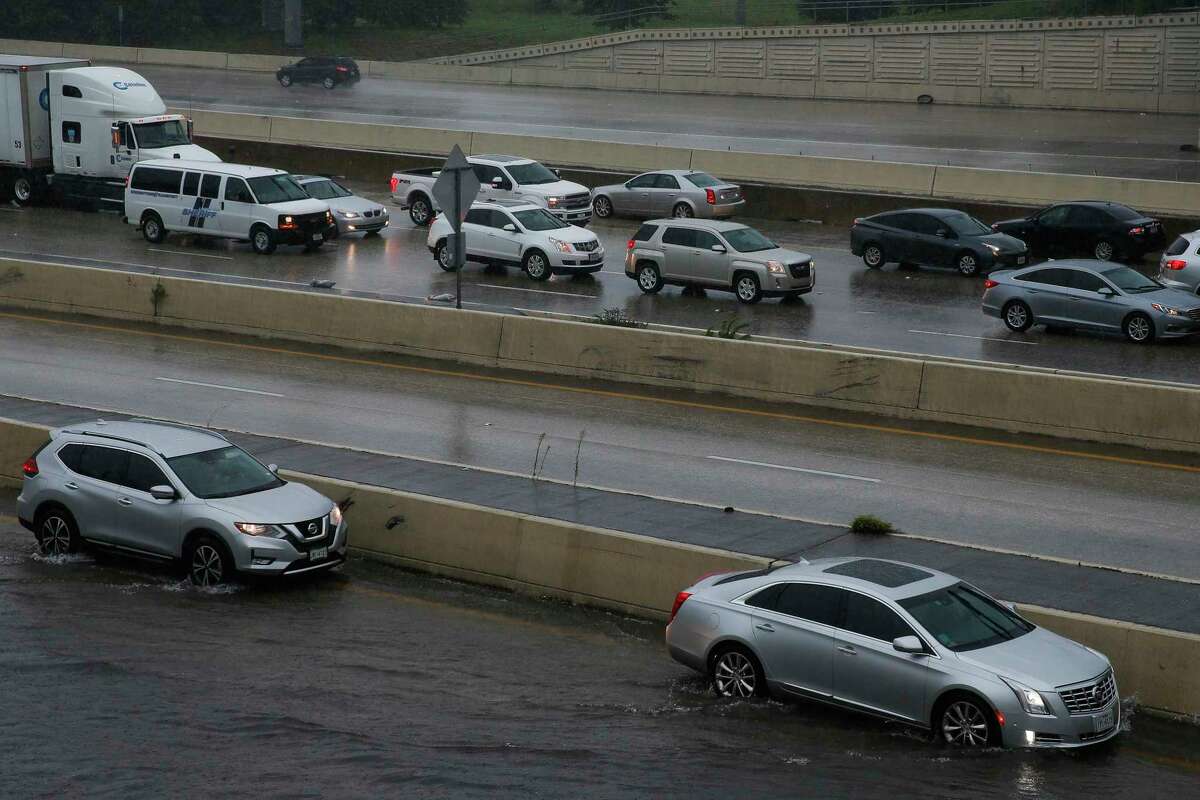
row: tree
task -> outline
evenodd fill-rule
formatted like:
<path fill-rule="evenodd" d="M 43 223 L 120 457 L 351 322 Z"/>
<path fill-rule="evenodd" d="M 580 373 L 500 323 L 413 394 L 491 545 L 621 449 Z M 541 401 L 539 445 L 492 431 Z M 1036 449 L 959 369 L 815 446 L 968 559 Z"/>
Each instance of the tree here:
<path fill-rule="evenodd" d="M 592 15 L 599 25 L 612 29 L 622 29 L 635 27 L 652 18 L 675 19 L 672 10 L 675 4 L 674 0 L 588 0 L 583 4 L 588 13 Z"/>

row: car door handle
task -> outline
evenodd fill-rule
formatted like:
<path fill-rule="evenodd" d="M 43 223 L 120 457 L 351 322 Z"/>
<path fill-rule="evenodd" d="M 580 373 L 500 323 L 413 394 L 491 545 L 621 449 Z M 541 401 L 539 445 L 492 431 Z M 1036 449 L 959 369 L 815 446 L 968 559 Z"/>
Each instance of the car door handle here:
<path fill-rule="evenodd" d="M 856 650 L 852 647 L 848 646 L 838 646 L 837 649 L 840 652 L 847 655 L 855 655 L 857 654 Z"/>
<path fill-rule="evenodd" d="M 759 630 L 766 632 L 774 632 L 775 630 L 773 626 L 768 623 L 764 623 L 754 626 Z"/>
<path fill-rule="evenodd" d="M 68 482 L 64 484 L 64 488 L 71 490 L 78 490 L 79 486 L 74 482 Z"/>
<path fill-rule="evenodd" d="M 130 498 L 126 497 L 120 497 L 117 502 L 124 506 L 130 506 L 134 503 Z"/>

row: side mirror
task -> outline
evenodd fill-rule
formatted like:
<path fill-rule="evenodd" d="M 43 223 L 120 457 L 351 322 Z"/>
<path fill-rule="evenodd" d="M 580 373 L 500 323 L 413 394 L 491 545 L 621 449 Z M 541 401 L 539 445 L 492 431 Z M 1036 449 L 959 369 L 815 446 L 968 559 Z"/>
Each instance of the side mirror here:
<path fill-rule="evenodd" d="M 118 150 L 120 147 L 120 131 L 117 123 L 112 123 L 110 127 L 111 137 L 111 145 L 113 150 Z"/>
<path fill-rule="evenodd" d="M 178 497 L 174 488 L 168 485 L 157 485 L 150 488 L 150 493 L 153 498 L 157 500 L 174 500 Z"/>
<path fill-rule="evenodd" d="M 1015 603 L 1011 602 L 1005 602 L 1004 605 L 1006 607 L 1012 612 L 1017 613 L 1017 609 Z"/>
<path fill-rule="evenodd" d="M 896 638 L 892 643 L 895 650 L 903 653 L 914 654 L 924 654 L 926 651 L 924 645 L 918 637 L 910 635 Z"/>
<path fill-rule="evenodd" d="M 1111 298 L 1116 296 L 1116 292 L 1112 288 L 1105 286 L 1097 290 L 1097 293 L 1101 296 L 1107 298 Z"/>
<path fill-rule="evenodd" d="M 560 170 L 555 168 L 556 169 L 552 169 L 552 171 L 555 175 L 556 177 L 560 177 L 561 179 L 561 175 Z"/>
<path fill-rule="evenodd" d="M 501 188 L 504 182 L 504 178 L 497 176 L 492 179 L 491 184 L 494 188 Z"/>
<path fill-rule="evenodd" d="M 268 469 L 273 473 L 278 473 L 278 465 L 273 463 L 268 465 Z"/>
<path fill-rule="evenodd" d="M 711 251 L 719 253 L 723 253 L 727 252 L 726 247 L 720 244 L 716 244 L 711 246 Z"/>
<path fill-rule="evenodd" d="M 503 225 L 502 230 L 512 233 L 516 233 L 517 229 L 515 225 L 510 223 Z"/>
<path fill-rule="evenodd" d="M 186 121 L 187 129 L 187 138 L 189 142 L 194 142 L 194 124 L 193 119 L 189 117 Z"/>

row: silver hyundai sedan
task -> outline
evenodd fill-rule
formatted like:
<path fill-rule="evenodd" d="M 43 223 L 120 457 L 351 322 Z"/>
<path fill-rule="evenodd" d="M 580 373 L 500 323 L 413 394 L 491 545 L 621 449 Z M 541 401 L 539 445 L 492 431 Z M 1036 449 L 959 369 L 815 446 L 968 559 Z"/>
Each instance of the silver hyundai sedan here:
<path fill-rule="evenodd" d="M 707 675 L 719 695 L 742 698 L 767 695 L 816 700 L 926 729 L 950 745 L 1067 748 L 1094 744 L 1116 737 L 1120 727 L 1120 702 L 1112 666 L 1103 654 L 1037 626 L 966 582 L 935 570 L 898 562 L 856 557 L 822 559 L 778 568 L 707 576 L 677 595 L 665 636 L 672 658 Z"/>
<path fill-rule="evenodd" d="M 596 217 L 628 216 L 643 219 L 668 216 L 679 218 L 728 218 L 741 211 L 745 205 L 740 186 L 720 180 L 706 173 L 692 170 L 659 170 L 639 175 L 624 183 L 599 187 L 593 191 L 593 212 Z"/>

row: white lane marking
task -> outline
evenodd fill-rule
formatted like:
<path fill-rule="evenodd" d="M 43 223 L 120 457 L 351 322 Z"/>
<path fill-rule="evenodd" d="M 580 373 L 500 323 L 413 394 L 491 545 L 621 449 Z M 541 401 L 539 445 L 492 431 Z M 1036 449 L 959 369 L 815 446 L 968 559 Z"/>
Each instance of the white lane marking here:
<path fill-rule="evenodd" d="M 951 333 L 909 329 L 909 333 L 971 339 L 1033 346 L 1037 346 L 1038 342 L 1032 342 L 1019 340 L 967 335 Z"/>
<path fill-rule="evenodd" d="M 483 283 L 477 283 L 476 286 L 496 289 L 536 293 L 549 295 L 575 297 L 589 299 L 598 299 L 598 297 L 591 295 L 574 293 L 543 290 L 520 287 L 514 287 Z"/>
<path fill-rule="evenodd" d="M 284 395 L 276 393 L 264 391 L 209 383 L 164 377 L 155 377 L 154 379 L 159 381 L 225 390 L 279 398 L 285 397 Z"/>
<path fill-rule="evenodd" d="M 147 248 L 148 252 L 152 252 L 177 255 L 191 257 L 199 257 L 224 260 L 235 260 L 232 257 L 195 252 L 176 251 L 172 250 L 153 248 Z"/>
<path fill-rule="evenodd" d="M 810 469 L 725 457 L 710 455 L 706 459 L 737 463 L 747 465 L 791 471 L 830 477 L 879 484 L 882 480 L 873 478 L 819 470 Z"/>

